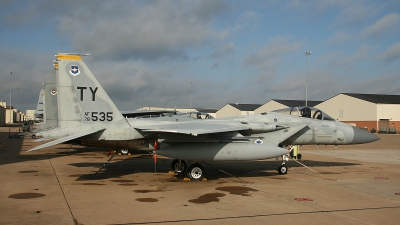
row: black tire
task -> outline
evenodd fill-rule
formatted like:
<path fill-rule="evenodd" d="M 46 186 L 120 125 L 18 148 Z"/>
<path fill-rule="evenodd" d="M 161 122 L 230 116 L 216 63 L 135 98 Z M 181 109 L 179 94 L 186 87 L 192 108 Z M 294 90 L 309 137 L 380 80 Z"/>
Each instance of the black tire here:
<path fill-rule="evenodd" d="M 179 163 L 179 160 L 180 159 L 175 159 L 171 164 L 171 168 L 175 173 L 180 174 L 184 174 L 187 168 L 187 165 L 185 161 L 183 160 L 180 161 L 182 163 Z"/>
<path fill-rule="evenodd" d="M 31 139 L 36 139 L 36 135 L 34 134 L 33 133 L 31 137 L 33 138 Z"/>
<path fill-rule="evenodd" d="M 288 168 L 284 165 L 282 165 L 278 167 L 278 173 L 281 174 L 287 174 L 288 170 Z"/>
<path fill-rule="evenodd" d="M 298 160 L 301 160 L 302 156 L 301 154 L 298 154 L 297 157 Z"/>
<path fill-rule="evenodd" d="M 120 153 L 123 155 L 125 155 L 129 154 L 129 149 L 120 149 Z"/>
<path fill-rule="evenodd" d="M 187 176 L 192 180 L 197 181 L 201 181 L 203 178 L 204 170 L 202 166 L 200 164 L 196 163 L 191 165 L 190 165 L 187 170 Z"/>

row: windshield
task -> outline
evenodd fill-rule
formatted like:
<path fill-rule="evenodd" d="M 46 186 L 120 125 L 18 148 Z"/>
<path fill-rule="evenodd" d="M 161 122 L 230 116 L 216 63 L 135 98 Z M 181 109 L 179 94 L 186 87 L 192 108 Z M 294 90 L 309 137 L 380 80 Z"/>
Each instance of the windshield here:
<path fill-rule="evenodd" d="M 273 111 L 274 112 L 283 114 L 287 115 L 291 115 L 301 117 L 311 118 L 319 120 L 325 120 L 334 121 L 334 119 L 322 111 L 316 108 L 311 107 L 301 106 L 302 107 L 298 107 L 286 108 Z"/>

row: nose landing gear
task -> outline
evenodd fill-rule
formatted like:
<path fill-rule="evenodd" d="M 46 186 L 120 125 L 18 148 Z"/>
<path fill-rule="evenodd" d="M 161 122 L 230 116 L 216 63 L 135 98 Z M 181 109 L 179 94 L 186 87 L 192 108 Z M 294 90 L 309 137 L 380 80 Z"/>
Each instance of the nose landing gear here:
<path fill-rule="evenodd" d="M 286 160 L 287 162 L 289 158 L 287 157 L 289 156 L 283 155 L 282 156 L 282 162 L 281 166 L 278 167 L 278 170 L 277 170 L 279 174 L 287 174 L 288 170 L 287 166 L 285 164 Z"/>

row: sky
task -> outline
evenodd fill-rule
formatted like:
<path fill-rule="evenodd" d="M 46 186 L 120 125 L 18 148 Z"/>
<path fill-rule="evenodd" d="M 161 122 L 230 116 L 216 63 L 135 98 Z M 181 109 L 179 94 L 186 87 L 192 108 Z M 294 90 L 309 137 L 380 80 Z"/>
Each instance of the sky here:
<path fill-rule="evenodd" d="M 0 100 L 9 103 L 11 85 L 12 89 L 12 104 L 23 112 L 27 109 L 36 109 L 39 93 L 53 67 L 52 63 L 57 53 L 89 53 L 83 59 L 92 72 L 120 110 L 133 110 L 144 106 L 188 107 L 199 108 L 211 108 L 220 109 L 228 103 L 263 104 L 273 99 L 304 100 L 306 95 L 306 83 L 308 100 L 326 100 L 340 93 L 390 94 L 400 95 L 400 0 L 340 0 L 334 1 L 306 0 L 289 0 L 285 1 L 271 0 L 228 1 L 222 0 L 199 1 L 195 0 L 125 1 L 77 0 L 61 1 L 39 0 L 26 1 L 18 0 L 0 0 Z M 307 57 L 306 51 L 312 51 Z"/>

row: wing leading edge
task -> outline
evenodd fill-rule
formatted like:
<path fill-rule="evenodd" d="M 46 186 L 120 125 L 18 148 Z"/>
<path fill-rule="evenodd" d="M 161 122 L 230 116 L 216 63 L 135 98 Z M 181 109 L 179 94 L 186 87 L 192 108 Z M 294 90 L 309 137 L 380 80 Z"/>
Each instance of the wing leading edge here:
<path fill-rule="evenodd" d="M 247 126 L 235 124 L 236 125 L 217 123 L 189 123 L 181 122 L 179 123 L 151 125 L 135 126 L 135 128 L 145 132 L 154 132 L 177 133 L 186 134 L 190 135 L 195 136 L 203 134 L 207 134 L 227 132 L 248 130 L 251 129 Z"/>

